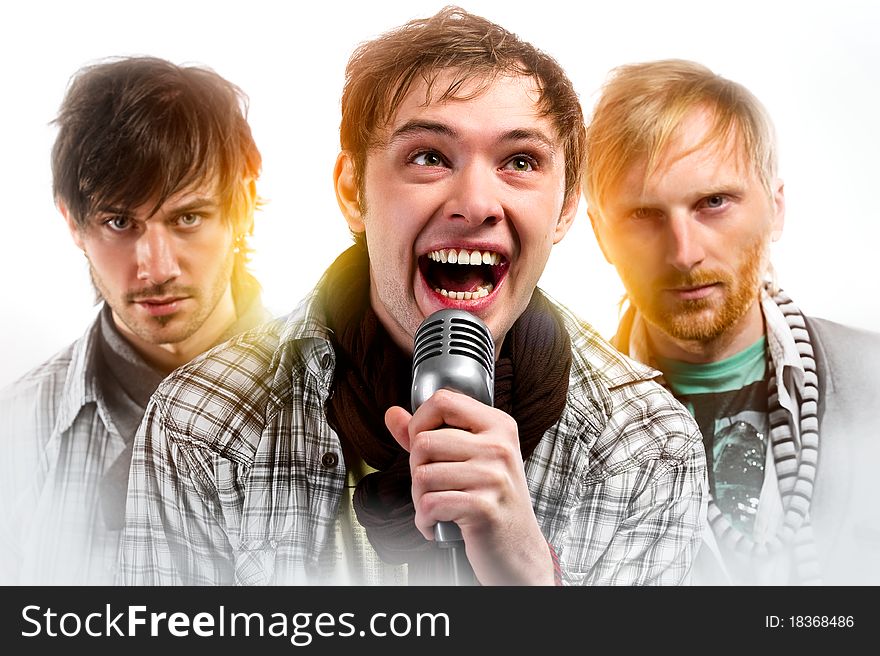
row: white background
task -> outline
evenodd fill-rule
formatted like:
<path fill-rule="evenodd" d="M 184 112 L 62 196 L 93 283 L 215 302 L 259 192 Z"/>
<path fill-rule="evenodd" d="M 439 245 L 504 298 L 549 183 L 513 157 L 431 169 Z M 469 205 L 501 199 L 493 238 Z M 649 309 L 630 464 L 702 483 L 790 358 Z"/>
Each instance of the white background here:
<path fill-rule="evenodd" d="M 346 60 L 355 45 L 409 19 L 434 14 L 443 1 L 367 2 L 187 1 L 137 3 L 89 1 L 53 3 L 33 1 L 5 5 L 0 53 L 1 178 L 3 189 L 1 278 L 4 286 L 0 327 L 0 386 L 9 382 L 79 336 L 95 313 L 85 260 L 74 246 L 52 201 L 49 155 L 55 132 L 50 125 L 72 74 L 81 66 L 111 55 L 150 54 L 181 63 L 204 63 L 243 88 L 251 99 L 250 122 L 265 163 L 258 191 L 268 202 L 257 218 L 254 269 L 263 284 L 266 302 L 275 313 L 285 313 L 310 289 L 321 272 L 350 241 L 333 196 L 331 174 L 338 147 L 339 102 Z M 873 198 L 879 183 L 880 5 L 869 0 L 824 2 L 686 1 L 462 0 L 463 7 L 503 25 L 557 58 L 571 76 L 588 114 L 607 72 L 618 64 L 672 57 L 694 59 L 751 89 L 767 106 L 777 125 L 788 204 L 785 235 L 772 254 L 782 285 L 806 312 L 871 329 L 880 329 L 877 274 L 880 214 Z M 582 203 L 576 225 L 554 252 L 541 286 L 589 320 L 607 337 L 613 332 L 621 286 L 596 247 Z"/>

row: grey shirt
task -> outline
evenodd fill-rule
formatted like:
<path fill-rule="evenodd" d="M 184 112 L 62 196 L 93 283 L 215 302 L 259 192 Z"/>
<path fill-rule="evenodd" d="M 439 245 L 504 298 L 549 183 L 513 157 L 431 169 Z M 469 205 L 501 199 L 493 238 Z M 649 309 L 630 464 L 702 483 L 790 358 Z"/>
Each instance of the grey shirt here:
<path fill-rule="evenodd" d="M 116 576 L 121 520 L 133 436 L 147 392 L 161 380 L 117 333 L 104 307 L 81 338 L 3 390 L 0 399 L 0 584 L 112 584 Z M 235 323 L 220 340 L 270 319 L 257 294 L 246 299 Z"/>

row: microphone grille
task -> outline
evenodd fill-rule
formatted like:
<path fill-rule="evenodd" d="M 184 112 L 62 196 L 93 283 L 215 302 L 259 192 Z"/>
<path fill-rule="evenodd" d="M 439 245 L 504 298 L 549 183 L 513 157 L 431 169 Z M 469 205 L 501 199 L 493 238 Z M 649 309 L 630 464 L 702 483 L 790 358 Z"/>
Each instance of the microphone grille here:
<path fill-rule="evenodd" d="M 444 354 L 465 356 L 479 363 L 490 375 L 494 375 L 494 343 L 488 329 L 482 321 L 468 312 L 457 310 L 441 310 L 428 317 L 417 330 L 414 341 L 413 370 L 424 360 Z"/>
<path fill-rule="evenodd" d="M 488 372 L 493 373 L 494 365 L 494 349 L 489 332 L 468 318 L 458 317 L 451 317 L 449 329 L 449 353 L 467 356 L 476 359 L 485 367 Z"/>
<path fill-rule="evenodd" d="M 443 334 L 445 320 L 441 317 L 436 317 L 436 313 L 423 322 L 416 333 L 414 342 L 413 365 L 414 370 L 423 360 L 443 354 Z"/>

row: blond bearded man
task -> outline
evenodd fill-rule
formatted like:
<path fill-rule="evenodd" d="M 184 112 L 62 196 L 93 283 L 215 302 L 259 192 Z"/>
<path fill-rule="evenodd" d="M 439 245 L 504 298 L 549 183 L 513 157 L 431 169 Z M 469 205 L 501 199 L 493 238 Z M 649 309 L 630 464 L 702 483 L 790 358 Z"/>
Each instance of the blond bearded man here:
<path fill-rule="evenodd" d="M 769 244 L 781 236 L 785 212 L 783 183 L 778 177 L 773 127 L 765 110 L 749 91 L 693 62 L 673 60 L 623 66 L 613 72 L 597 104 L 588 132 L 585 189 L 592 226 L 606 259 L 616 267 L 626 289 L 628 304 L 613 341 L 619 350 L 662 371 L 665 384 L 694 413 L 704 438 L 711 492 L 705 543 L 695 566 L 695 583 L 880 583 L 880 507 L 873 499 L 872 471 L 880 443 L 868 408 L 879 387 L 880 336 L 804 315 L 769 276 Z"/>

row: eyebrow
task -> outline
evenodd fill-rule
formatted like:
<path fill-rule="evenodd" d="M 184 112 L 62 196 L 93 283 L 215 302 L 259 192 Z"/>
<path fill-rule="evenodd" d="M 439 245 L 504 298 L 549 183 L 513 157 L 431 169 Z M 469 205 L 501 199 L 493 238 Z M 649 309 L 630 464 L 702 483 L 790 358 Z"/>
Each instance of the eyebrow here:
<path fill-rule="evenodd" d="M 425 133 L 425 132 L 439 135 L 455 139 L 459 137 L 458 133 L 448 125 L 442 123 L 431 121 L 420 121 L 412 120 L 405 123 L 394 131 L 390 136 L 389 143 L 395 142 L 411 136 L 415 134 Z"/>
<path fill-rule="evenodd" d="M 688 197 L 696 199 L 722 194 L 738 196 L 743 194 L 747 186 L 747 181 L 736 179 L 726 179 L 697 189 L 692 190 L 688 193 Z M 645 196 L 643 193 L 635 193 L 630 196 L 618 189 L 614 195 L 625 198 L 627 203 L 643 207 L 654 205 L 653 198 Z"/>
<path fill-rule="evenodd" d="M 430 133 L 454 139 L 458 139 L 460 135 L 455 129 L 443 123 L 432 121 L 411 120 L 406 122 L 392 133 L 389 140 L 389 145 L 395 142 L 419 133 Z M 540 130 L 525 128 L 516 128 L 500 134 L 498 142 L 527 141 L 539 143 L 548 149 L 552 154 L 556 154 L 556 147 L 553 140 Z"/>
<path fill-rule="evenodd" d="M 721 194 L 725 194 L 734 195 L 741 194 L 747 185 L 741 181 L 736 181 L 731 180 L 727 181 L 723 181 L 716 185 L 695 191 L 693 195 L 698 195 L 703 197 Z"/>
<path fill-rule="evenodd" d="M 169 209 L 174 213 L 180 214 L 197 210 L 214 209 L 220 206 L 218 202 L 213 198 L 201 197 L 197 197 L 179 206 L 173 206 Z"/>
<path fill-rule="evenodd" d="M 210 197 L 203 197 L 199 196 L 190 200 L 178 206 L 172 206 L 170 209 L 171 213 L 178 214 L 182 214 L 196 210 L 217 209 L 220 205 L 216 200 Z M 97 208 L 94 213 L 95 217 L 102 215 L 116 215 L 129 217 L 133 215 L 133 211 L 120 206 L 102 206 Z"/>
<path fill-rule="evenodd" d="M 519 128 L 508 131 L 502 135 L 501 141 L 527 141 L 538 142 L 555 154 L 557 149 L 554 141 L 543 132 L 539 130 Z"/>

